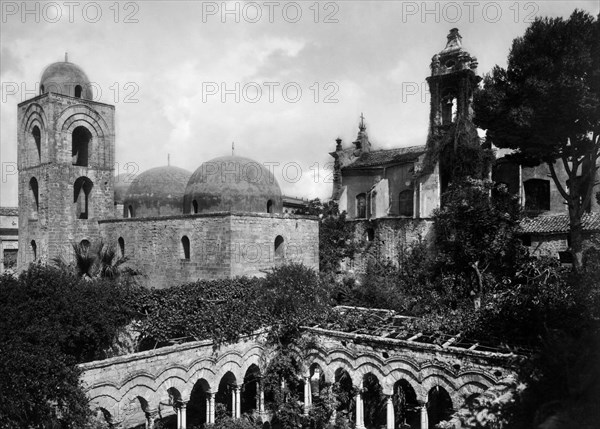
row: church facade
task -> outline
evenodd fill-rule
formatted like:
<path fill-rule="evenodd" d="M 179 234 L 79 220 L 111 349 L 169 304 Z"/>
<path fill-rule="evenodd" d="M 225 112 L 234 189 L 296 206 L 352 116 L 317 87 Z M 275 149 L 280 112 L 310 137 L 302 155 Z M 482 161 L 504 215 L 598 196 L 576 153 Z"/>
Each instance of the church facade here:
<path fill-rule="evenodd" d="M 66 60 L 46 67 L 41 78 L 39 95 L 18 105 L 19 235 L 18 269 L 22 270 L 35 261 L 51 262 L 58 258 L 70 259 L 74 244 L 93 246 L 103 243 L 115 247 L 119 256 L 127 257 L 129 266 L 144 273 L 148 286 L 161 288 L 202 279 L 224 278 L 242 275 L 264 275 L 265 271 L 285 261 L 296 261 L 318 270 L 318 220 L 313 217 L 283 213 L 281 190 L 272 173 L 258 162 L 238 156 L 221 157 L 202 163 L 194 173 L 170 165 L 145 171 L 125 186 L 115 181 L 115 106 L 92 100 L 90 81 L 82 69 Z"/>
<path fill-rule="evenodd" d="M 457 125 L 464 122 L 474 129 L 472 100 L 481 78 L 477 73 L 478 60 L 464 49 L 458 29 L 451 29 L 445 48 L 433 56 L 430 66 L 431 74 L 427 78 L 431 97 L 428 139 L 425 145 L 376 150 L 371 146 L 362 115 L 357 138 L 348 148 L 337 138 L 335 151 L 330 153 L 334 160 L 334 180 L 332 198 L 338 202 L 340 211 L 347 211 L 347 218 L 356 223 L 356 234 L 366 242 L 374 256 L 395 258 L 399 248 L 404 248 L 421 237 L 427 237 L 431 231 L 433 211 L 440 207 L 441 196 L 450 182 L 448 159 L 435 143 L 456 130 Z M 509 161 L 505 150 L 496 150 L 496 159 L 492 165 L 491 180 L 505 184 L 510 192 L 518 198 L 526 216 L 523 225 L 523 241 L 534 253 L 557 256 L 568 253 L 568 212 L 566 204 L 551 178 L 547 166 L 543 164 L 537 167 L 522 167 Z M 584 217 L 584 229 L 586 234 L 600 233 L 600 207 L 595 199 L 590 204 Z M 558 177 L 564 181 L 566 174 L 561 164 L 556 162 L 555 167 Z"/>

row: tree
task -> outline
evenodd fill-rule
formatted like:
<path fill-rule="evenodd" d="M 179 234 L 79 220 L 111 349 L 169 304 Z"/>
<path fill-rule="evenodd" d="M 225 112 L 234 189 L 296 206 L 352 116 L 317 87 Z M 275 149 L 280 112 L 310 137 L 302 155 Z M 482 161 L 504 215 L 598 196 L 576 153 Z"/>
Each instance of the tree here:
<path fill-rule="evenodd" d="M 514 149 L 511 157 L 522 165 L 533 166 L 546 163 L 556 186 L 568 205 L 570 224 L 570 237 L 574 271 L 581 269 L 582 253 L 582 216 L 591 199 L 600 151 L 600 22 L 589 14 L 575 9 L 569 19 L 557 18 L 537 18 L 526 31 L 525 35 L 514 40 L 508 60 L 507 70 L 496 66 L 490 75 L 485 77 L 483 90 L 476 94 L 474 102 L 476 124 L 487 131 L 487 139 L 497 147 Z M 562 182 L 556 171 L 555 162 L 561 163 L 569 178 Z"/>
<path fill-rule="evenodd" d="M 73 243 L 74 261 L 69 262 L 63 257 L 57 257 L 53 259 L 53 264 L 63 271 L 70 271 L 78 276 L 86 279 L 101 278 L 115 279 L 125 272 L 129 277 L 139 274 L 136 270 L 128 267 L 124 269 L 122 266 L 128 259 L 127 257 L 118 255 L 114 247 L 106 244 L 101 241 L 98 244 L 93 246 L 89 244 L 79 243 Z"/>
<path fill-rule="evenodd" d="M 442 207 L 434 212 L 434 221 L 435 241 L 440 267 L 444 273 L 455 273 L 463 285 L 454 292 L 460 296 L 471 295 L 477 302 L 484 289 L 485 277 L 488 273 L 496 278 L 504 274 L 506 267 L 510 267 L 518 253 L 520 244 L 515 234 L 520 216 L 520 211 L 517 200 L 511 196 L 504 185 L 495 185 L 488 181 L 468 179 L 461 182 L 451 184 L 443 196 Z"/>
<path fill-rule="evenodd" d="M 352 258 L 354 253 L 354 228 L 352 223 L 346 221 L 346 212 L 339 213 L 339 206 L 334 200 L 323 203 L 318 198 L 310 201 L 306 214 L 319 216 L 319 264 L 321 273 L 327 275 L 335 275 L 340 269 L 340 264 L 343 259 L 347 257 Z"/>
<path fill-rule="evenodd" d="M 133 314 L 127 303 L 133 301 L 134 292 L 129 286 L 101 279 L 86 282 L 69 271 L 64 271 L 54 267 L 34 264 L 17 279 L 7 276 L 0 277 L 0 371 L 3 375 L 0 379 L 0 428 L 31 427 L 82 427 L 90 414 L 86 397 L 79 381 L 79 372 L 74 364 L 107 357 L 107 352 L 120 328 L 129 322 Z"/>

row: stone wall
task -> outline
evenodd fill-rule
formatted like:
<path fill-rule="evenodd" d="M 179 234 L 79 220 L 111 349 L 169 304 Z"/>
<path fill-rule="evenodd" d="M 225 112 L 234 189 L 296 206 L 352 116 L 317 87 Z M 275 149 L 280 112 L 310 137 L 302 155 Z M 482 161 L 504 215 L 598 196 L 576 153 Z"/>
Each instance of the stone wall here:
<path fill-rule="evenodd" d="M 392 218 L 382 218 L 369 220 L 352 220 L 355 230 L 355 240 L 359 242 L 360 250 L 356 253 L 353 261 L 345 261 L 346 269 L 359 273 L 365 272 L 369 258 L 378 261 L 384 261 L 389 260 L 396 263 L 400 252 L 404 251 L 420 239 L 425 239 L 431 242 L 433 238 L 433 221 L 428 219 Z"/>
<path fill-rule="evenodd" d="M 319 267 L 319 225 L 316 218 L 306 216 L 248 213 L 250 214 L 231 215 L 231 274 L 235 276 L 246 275 L 262 275 L 274 265 L 288 261 L 299 262 L 318 271 Z M 275 241 L 279 235 L 283 240 L 280 250 L 275 251 Z"/>
<path fill-rule="evenodd" d="M 281 262 L 292 260 L 318 270 L 318 221 L 312 217 L 284 214 L 232 213 L 216 213 L 173 216 L 156 218 L 138 218 L 103 220 L 99 222 L 103 240 L 119 249 L 119 238 L 123 238 L 124 254 L 129 260 L 128 265 L 141 271 L 145 277 L 143 282 L 151 287 L 162 288 L 203 279 L 225 278 L 240 275 L 263 276 L 266 270 Z M 282 258 L 275 258 L 274 245 L 277 236 L 283 237 Z M 185 235 L 189 240 L 189 259 L 185 257 L 182 240 Z"/>
<path fill-rule="evenodd" d="M 560 257 L 560 253 L 567 252 L 569 248 L 568 241 L 568 233 L 561 233 L 559 234 L 532 234 L 530 238 L 531 242 L 529 248 L 531 253 L 538 256 L 548 256 L 558 258 Z M 584 232 L 583 236 L 584 238 L 583 246 L 584 252 L 588 249 L 597 246 L 600 241 L 600 233 L 594 232 Z"/>

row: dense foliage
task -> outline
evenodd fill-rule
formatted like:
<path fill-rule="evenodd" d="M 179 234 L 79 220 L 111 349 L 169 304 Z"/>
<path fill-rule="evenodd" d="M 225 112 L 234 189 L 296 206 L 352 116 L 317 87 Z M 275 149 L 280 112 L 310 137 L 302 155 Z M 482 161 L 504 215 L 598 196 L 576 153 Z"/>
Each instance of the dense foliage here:
<path fill-rule="evenodd" d="M 135 293 L 134 288 L 126 284 L 102 280 L 85 281 L 69 272 L 49 266 L 33 265 L 18 278 L 4 276 L 0 278 L 0 371 L 3 375 L 0 379 L 0 427 L 12 428 L 33 426 L 52 427 L 64 424 L 68 427 L 81 427 L 88 416 L 87 400 L 80 387 L 75 363 L 104 358 L 110 355 L 110 348 L 119 331 L 133 316 L 133 310 L 128 305 Z"/>
<path fill-rule="evenodd" d="M 556 187 L 567 202 L 570 216 L 571 243 L 575 269 L 581 266 L 583 248 L 581 218 L 591 200 L 600 152 L 600 21 L 587 13 L 575 10 L 567 21 L 562 18 L 537 18 L 526 31 L 524 36 L 514 40 L 509 56 L 507 69 L 496 66 L 490 75 L 486 76 L 483 90 L 475 96 L 476 124 L 487 131 L 487 139 L 497 147 L 514 149 L 513 159 L 525 165 L 547 164 Z M 566 171 L 566 180 L 556 173 L 555 162 L 559 162 Z"/>
<path fill-rule="evenodd" d="M 138 315 L 137 329 L 141 336 L 141 349 L 152 348 L 177 340 L 182 341 L 212 339 L 216 346 L 225 342 L 235 342 L 240 336 L 249 335 L 262 328 L 269 328 L 269 337 L 275 342 L 297 334 L 300 326 L 320 320 L 327 316 L 331 307 L 327 288 L 320 282 L 316 272 L 300 264 L 293 263 L 276 267 L 263 278 L 241 278 L 201 281 L 167 289 L 145 290 L 140 292 L 132 304 Z"/>
<path fill-rule="evenodd" d="M 354 236 L 354 228 L 352 223 L 346 221 L 346 212 L 340 213 L 338 205 L 335 201 L 323 202 L 317 198 L 308 202 L 308 207 L 304 214 L 319 216 L 319 266 L 321 275 L 331 281 L 335 274 L 339 271 L 340 263 L 344 258 L 352 258 L 356 248 L 353 238 Z"/>

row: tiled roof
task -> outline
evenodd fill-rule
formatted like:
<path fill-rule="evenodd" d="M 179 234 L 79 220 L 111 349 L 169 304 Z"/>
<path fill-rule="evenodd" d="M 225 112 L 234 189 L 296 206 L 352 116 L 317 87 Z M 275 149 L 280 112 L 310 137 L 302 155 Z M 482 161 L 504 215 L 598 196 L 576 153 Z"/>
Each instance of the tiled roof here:
<path fill-rule="evenodd" d="M 381 166 L 406 162 L 414 160 L 427 151 L 424 144 L 419 146 L 415 146 L 375 151 L 364 153 L 356 160 L 352 163 L 343 168 L 345 169 L 357 169 Z"/>
<path fill-rule="evenodd" d="M 523 233 L 536 234 L 552 234 L 567 233 L 569 230 L 569 216 L 565 214 L 561 214 L 559 215 L 543 215 L 532 218 L 526 218 L 521 221 L 521 226 Z M 583 231 L 600 231 L 600 213 L 585 213 L 582 218 Z"/>
<path fill-rule="evenodd" d="M 16 207 L 0 207 L 0 216 L 18 216 L 18 208 Z"/>

